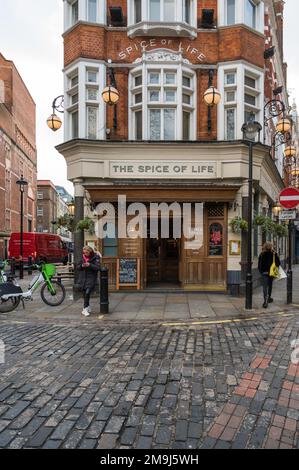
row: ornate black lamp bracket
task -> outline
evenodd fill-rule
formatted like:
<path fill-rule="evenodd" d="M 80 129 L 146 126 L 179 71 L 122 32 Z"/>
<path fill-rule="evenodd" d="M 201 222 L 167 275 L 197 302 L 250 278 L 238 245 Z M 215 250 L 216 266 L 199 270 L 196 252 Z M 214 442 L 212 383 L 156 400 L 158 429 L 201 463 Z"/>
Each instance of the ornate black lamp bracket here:
<path fill-rule="evenodd" d="M 52 106 L 53 110 L 53 114 L 55 114 L 55 110 L 56 111 L 60 113 L 64 113 L 64 95 L 61 95 L 57 97 L 53 100 Z"/>
<path fill-rule="evenodd" d="M 285 104 L 280 100 L 274 99 L 269 101 L 268 101 L 264 107 L 264 125 L 266 128 L 269 124 L 269 121 L 273 119 L 275 117 L 280 117 L 281 115 L 282 119 L 285 115 L 285 110 L 286 112 Z"/>

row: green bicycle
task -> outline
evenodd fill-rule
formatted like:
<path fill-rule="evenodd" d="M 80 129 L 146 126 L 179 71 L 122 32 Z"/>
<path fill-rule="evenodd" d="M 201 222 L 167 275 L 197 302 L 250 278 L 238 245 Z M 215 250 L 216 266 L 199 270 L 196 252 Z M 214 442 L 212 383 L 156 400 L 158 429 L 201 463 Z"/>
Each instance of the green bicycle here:
<path fill-rule="evenodd" d="M 24 301 L 28 301 L 33 299 L 33 294 L 41 285 L 41 297 L 44 303 L 53 307 L 61 305 L 65 299 L 66 293 L 64 286 L 57 281 L 52 280 L 52 278 L 56 272 L 56 266 L 52 264 L 47 264 L 43 263 L 40 265 L 34 265 L 33 268 L 39 270 L 40 274 L 34 277 L 29 286 L 28 291 L 23 292 L 21 288 L 16 282 L 6 282 L 0 285 L 0 313 L 9 313 L 16 309 L 22 300 L 24 307 Z"/>

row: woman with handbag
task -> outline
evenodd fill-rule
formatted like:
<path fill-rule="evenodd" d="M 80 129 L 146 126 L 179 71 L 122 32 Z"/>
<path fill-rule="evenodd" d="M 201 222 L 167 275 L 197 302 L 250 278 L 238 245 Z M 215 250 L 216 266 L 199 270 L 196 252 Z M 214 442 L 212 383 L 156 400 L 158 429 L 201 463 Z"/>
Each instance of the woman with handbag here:
<path fill-rule="evenodd" d="M 274 251 L 272 243 L 268 242 L 263 245 L 263 250 L 259 257 L 258 266 L 259 272 L 261 273 L 262 277 L 263 290 L 264 298 L 263 308 L 268 308 L 268 303 L 272 303 L 273 299 L 271 298 L 273 282 L 274 278 L 278 277 L 278 269 L 281 263 L 277 253 Z"/>
<path fill-rule="evenodd" d="M 100 269 L 100 256 L 94 252 L 92 248 L 88 246 L 83 248 L 82 261 L 78 264 L 77 268 L 79 272 L 78 281 L 78 285 L 83 292 L 84 304 L 82 315 L 89 316 L 91 312 L 90 305 L 90 296 L 96 285 L 98 280 L 98 273 Z"/>

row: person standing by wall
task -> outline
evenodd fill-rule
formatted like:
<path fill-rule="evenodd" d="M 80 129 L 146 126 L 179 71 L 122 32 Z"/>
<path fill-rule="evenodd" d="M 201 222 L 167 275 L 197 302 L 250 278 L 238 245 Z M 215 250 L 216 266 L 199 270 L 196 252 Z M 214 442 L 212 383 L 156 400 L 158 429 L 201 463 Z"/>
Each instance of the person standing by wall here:
<path fill-rule="evenodd" d="M 100 269 L 100 257 L 95 253 L 91 247 L 87 246 L 83 247 L 82 260 L 77 266 L 79 272 L 78 281 L 78 287 L 83 291 L 84 305 L 82 312 L 82 315 L 89 316 L 91 312 L 90 303 L 90 297 L 92 292 L 95 288 L 98 280 L 98 273 Z"/>
<path fill-rule="evenodd" d="M 273 303 L 273 298 L 271 297 L 274 277 L 270 275 L 270 270 L 273 263 L 278 267 L 281 265 L 280 260 L 278 256 L 275 252 L 273 248 L 273 244 L 269 242 L 264 244 L 262 253 L 260 254 L 258 264 L 258 269 L 262 276 L 263 291 L 264 299 L 263 308 L 267 308 L 269 303 Z"/>

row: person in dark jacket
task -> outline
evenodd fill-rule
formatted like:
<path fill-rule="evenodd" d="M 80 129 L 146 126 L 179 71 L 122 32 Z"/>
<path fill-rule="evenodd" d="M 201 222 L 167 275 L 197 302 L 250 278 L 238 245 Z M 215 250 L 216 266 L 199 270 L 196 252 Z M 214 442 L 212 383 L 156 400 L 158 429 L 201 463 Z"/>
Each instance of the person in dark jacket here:
<path fill-rule="evenodd" d="M 78 285 L 83 292 L 84 302 L 84 307 L 82 313 L 85 316 L 89 316 L 91 312 L 90 305 L 90 298 L 91 294 L 95 287 L 97 283 L 98 275 L 100 268 L 100 257 L 95 253 L 91 247 L 87 246 L 83 248 L 82 261 L 76 266 L 79 272 L 78 281 Z"/>
<path fill-rule="evenodd" d="M 262 276 L 263 291 L 264 297 L 264 302 L 263 307 L 266 308 L 268 307 L 268 303 L 272 303 L 273 299 L 271 298 L 273 282 L 274 278 L 270 274 L 270 269 L 273 263 L 273 259 L 275 259 L 276 266 L 279 267 L 281 263 L 279 257 L 274 251 L 272 243 L 268 242 L 264 244 L 262 253 L 260 254 L 258 264 L 258 269 Z M 274 253 L 276 258 L 273 257 Z"/>

